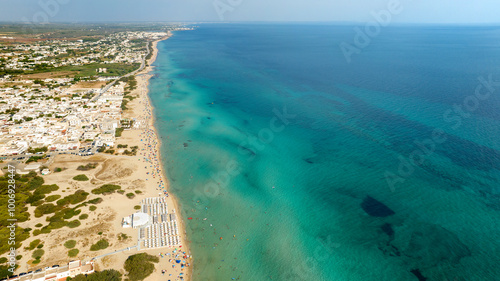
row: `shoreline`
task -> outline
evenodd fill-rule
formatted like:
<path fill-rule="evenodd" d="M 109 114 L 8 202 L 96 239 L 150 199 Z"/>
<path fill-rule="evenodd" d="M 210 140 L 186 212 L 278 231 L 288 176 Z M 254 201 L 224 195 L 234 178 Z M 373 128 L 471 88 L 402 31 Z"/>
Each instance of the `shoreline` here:
<path fill-rule="evenodd" d="M 151 41 L 148 45 L 151 55 L 149 59 L 143 58 L 143 67 L 129 76 L 136 78 L 137 86 L 128 93 L 135 98 L 129 100 L 128 107 L 121 111 L 123 119 L 136 120 L 137 127 L 126 130 L 115 141 L 113 147 L 107 147 L 108 151 L 87 156 L 61 154 L 38 163 L 48 167 L 49 173 L 39 176 L 42 181 L 35 184 L 53 187 L 36 204 L 25 202 L 26 212 L 29 219 L 18 223 L 19 227 L 30 230 L 28 236 L 22 240 L 23 247 L 18 247 L 17 274 L 33 271 L 54 265 L 65 265 L 70 260 L 93 261 L 95 271 L 114 269 L 125 275 L 124 263 L 129 256 L 141 253 L 146 253 L 160 258 L 152 274 L 144 280 L 151 281 L 167 279 L 178 280 L 180 275 L 185 280 L 191 280 L 193 258 L 190 251 L 190 245 L 187 237 L 185 221 L 181 216 L 180 205 L 175 196 L 170 193 L 166 167 L 167 162 L 161 159 L 161 141 L 155 123 L 154 109 L 149 94 L 149 79 L 153 76 L 154 64 L 158 54 L 157 42 L 166 40 L 173 35 L 170 31 L 165 37 Z M 140 235 L 137 229 L 123 227 L 122 219 L 129 216 L 137 211 L 145 198 L 162 197 L 167 204 L 168 214 L 174 214 L 178 231 L 170 232 L 169 236 L 179 238 L 181 246 L 174 246 L 158 248 L 146 248 L 143 241 L 139 246 Z M 93 191 L 105 185 L 113 185 L 118 186 L 119 192 L 95 193 Z M 68 215 L 65 210 L 74 210 L 58 225 L 48 219 L 58 215 Z M 54 206 L 55 210 L 43 213 L 38 212 L 41 204 Z M 94 243 L 101 240 L 108 242 L 106 246 L 97 250 L 91 250 Z M 75 202 L 67 202 L 60 207 L 59 200 L 79 195 Z M 68 241 L 74 241 L 74 246 L 65 246 Z M 183 264 L 178 264 L 175 260 L 181 260 Z M 132 148 L 135 153 L 126 152 Z M 37 259 L 33 256 L 38 250 Z"/>
<path fill-rule="evenodd" d="M 152 42 L 152 49 L 153 53 L 150 59 L 144 63 L 148 66 L 145 66 L 143 70 L 135 74 L 136 80 L 142 80 L 144 89 L 141 92 L 142 97 L 145 102 L 144 107 L 149 113 L 149 118 L 147 118 L 147 124 L 145 130 L 152 130 L 156 143 L 152 151 L 156 151 L 158 161 L 162 168 L 158 179 L 164 183 L 164 190 L 167 190 L 168 194 L 168 198 L 170 198 L 173 205 L 172 208 L 175 211 L 180 230 L 180 235 L 182 239 L 182 250 L 191 257 L 191 265 L 187 269 L 187 273 L 185 277 L 186 281 L 192 280 L 193 264 L 193 260 L 188 242 L 186 229 L 183 218 L 179 216 L 181 215 L 178 199 L 169 192 L 170 183 L 166 174 L 165 163 L 162 161 L 161 148 L 162 143 L 155 125 L 156 120 L 154 113 L 155 108 L 152 104 L 149 94 L 149 80 L 153 75 L 151 73 L 154 69 L 153 63 L 155 62 L 158 54 L 158 50 L 157 46 L 159 42 L 169 39 L 172 35 L 170 33 L 169 36 Z M 150 276 L 145 280 L 153 279 L 154 276 Z"/>

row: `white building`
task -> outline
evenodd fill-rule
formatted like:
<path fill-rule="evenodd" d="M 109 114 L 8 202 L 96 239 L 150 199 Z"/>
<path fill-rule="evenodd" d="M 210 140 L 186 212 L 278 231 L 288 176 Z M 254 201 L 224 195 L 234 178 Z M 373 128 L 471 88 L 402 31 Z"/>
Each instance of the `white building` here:
<path fill-rule="evenodd" d="M 114 146 L 115 138 L 116 137 L 112 134 L 101 134 L 99 137 L 99 141 L 103 144 L 109 146 Z"/>
<path fill-rule="evenodd" d="M 15 277 L 6 279 L 6 280 L 13 281 L 54 281 L 65 280 L 69 277 L 74 277 L 80 274 L 90 274 L 94 272 L 94 262 L 81 262 L 80 260 L 76 260 L 68 263 L 68 264 L 60 267 L 56 266 L 50 268 L 46 268 L 41 271 L 32 273 L 25 274 L 21 273 L 20 276 Z"/>

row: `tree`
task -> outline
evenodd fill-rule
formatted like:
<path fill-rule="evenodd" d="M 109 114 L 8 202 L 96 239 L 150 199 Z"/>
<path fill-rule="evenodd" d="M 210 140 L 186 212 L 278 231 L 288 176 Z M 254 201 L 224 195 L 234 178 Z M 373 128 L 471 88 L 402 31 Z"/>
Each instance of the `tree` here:
<path fill-rule="evenodd" d="M 115 270 L 111 269 L 112 270 L 106 270 L 98 272 L 95 272 L 86 276 L 82 274 L 78 275 L 73 278 L 69 278 L 66 280 L 77 281 L 100 281 L 104 280 L 109 281 L 120 281 L 123 279 L 121 278 L 122 274 L 121 273 Z"/>
<path fill-rule="evenodd" d="M 143 280 L 153 273 L 155 267 L 153 263 L 158 263 L 160 258 L 144 253 L 140 254 L 136 254 L 128 257 L 124 265 L 125 270 L 128 272 L 128 277 L 130 281 L 138 281 Z"/>

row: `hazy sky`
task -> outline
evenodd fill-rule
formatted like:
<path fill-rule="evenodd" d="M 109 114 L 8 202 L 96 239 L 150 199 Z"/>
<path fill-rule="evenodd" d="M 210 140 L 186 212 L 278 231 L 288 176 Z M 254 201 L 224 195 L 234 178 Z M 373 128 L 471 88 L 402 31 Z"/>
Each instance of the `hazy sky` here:
<path fill-rule="evenodd" d="M 365 22 L 372 19 L 372 13 L 388 9 L 388 5 L 399 5 L 399 12 L 392 15 L 392 23 L 456 23 L 465 24 L 500 23 L 500 0 L 342 0 L 0 0 L 0 21 L 58 22 L 105 21 L 255 21 L 346 21 Z"/>

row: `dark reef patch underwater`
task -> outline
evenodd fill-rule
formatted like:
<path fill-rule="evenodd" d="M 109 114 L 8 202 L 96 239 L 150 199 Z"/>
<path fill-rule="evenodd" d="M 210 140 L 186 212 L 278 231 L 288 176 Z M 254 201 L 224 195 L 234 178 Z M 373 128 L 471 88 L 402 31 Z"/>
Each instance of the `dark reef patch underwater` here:
<path fill-rule="evenodd" d="M 379 201 L 375 199 L 370 196 L 367 196 L 363 201 L 361 205 L 361 206 L 365 212 L 371 216 L 378 217 L 385 217 L 390 216 L 395 214 L 395 212 L 385 205 Z"/>

